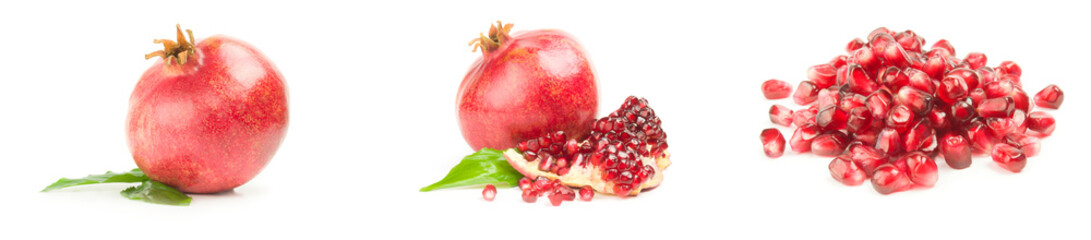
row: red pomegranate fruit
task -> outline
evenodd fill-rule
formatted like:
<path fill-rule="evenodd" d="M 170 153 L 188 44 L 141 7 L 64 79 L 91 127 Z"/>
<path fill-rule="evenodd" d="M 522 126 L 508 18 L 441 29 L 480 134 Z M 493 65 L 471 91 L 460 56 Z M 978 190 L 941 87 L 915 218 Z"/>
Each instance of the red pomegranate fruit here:
<path fill-rule="evenodd" d="M 283 139 L 288 125 L 288 101 L 284 79 L 270 60 L 254 47 L 242 41 L 224 36 L 214 36 L 196 42 L 188 29 L 189 39 L 185 38 L 179 25 L 176 41 L 161 39 L 154 42 L 163 44 L 164 50 L 147 54 L 146 58 L 162 57 L 142 75 L 131 95 L 126 127 L 129 147 L 136 164 L 148 177 L 189 193 L 212 193 L 230 190 L 247 182 L 257 175 L 272 158 Z"/>
<path fill-rule="evenodd" d="M 483 34 L 471 42 L 475 51 L 481 48 L 483 55 L 471 67 L 459 87 L 456 104 L 461 131 L 469 146 L 476 151 L 482 148 L 506 149 L 515 147 L 518 142 L 561 130 L 573 138 L 584 138 L 590 130 L 591 123 L 595 120 L 598 103 L 598 92 L 596 78 L 591 64 L 582 47 L 571 35 L 559 30 L 538 30 L 509 35 L 512 25 L 498 23 L 490 28 L 488 36 Z"/>
<path fill-rule="evenodd" d="M 645 99 L 630 96 L 620 108 L 606 117 L 596 120 L 591 127 L 592 131 L 587 138 L 573 138 L 562 131 L 542 135 L 518 144 L 518 149 L 507 149 L 504 155 L 512 167 L 527 177 L 552 179 L 565 186 L 580 188 L 588 186 L 597 191 L 620 196 L 636 195 L 643 191 L 655 188 L 662 182 L 663 176 L 662 171 L 671 164 L 670 155 L 667 149 L 666 134 L 661 127 L 662 122 Z"/>

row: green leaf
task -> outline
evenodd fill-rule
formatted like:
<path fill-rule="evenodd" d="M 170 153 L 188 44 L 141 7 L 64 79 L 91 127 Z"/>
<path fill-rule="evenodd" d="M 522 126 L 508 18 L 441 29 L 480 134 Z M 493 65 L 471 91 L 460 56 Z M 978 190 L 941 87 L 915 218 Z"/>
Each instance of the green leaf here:
<path fill-rule="evenodd" d="M 435 183 L 420 189 L 421 192 L 425 192 L 438 189 L 466 186 L 489 184 L 506 184 L 510 187 L 518 185 L 519 179 L 523 178 L 523 175 L 512 167 L 506 160 L 501 151 L 488 148 L 483 148 L 478 152 L 464 157 L 461 162 L 450 170 L 446 177 Z"/>
<path fill-rule="evenodd" d="M 192 198 L 176 189 L 160 182 L 152 180 L 145 180 L 141 185 L 127 188 L 121 192 L 121 195 L 132 200 L 142 200 L 145 202 L 158 204 L 182 206 L 188 206 L 190 203 Z"/>
<path fill-rule="evenodd" d="M 131 182 L 142 182 L 149 179 L 139 168 L 126 172 L 116 173 L 108 171 L 104 174 L 98 175 L 90 175 L 83 178 L 75 179 L 61 178 L 56 182 L 48 186 L 40 192 L 46 192 L 59 189 L 75 186 L 91 184 L 106 183 Z"/>

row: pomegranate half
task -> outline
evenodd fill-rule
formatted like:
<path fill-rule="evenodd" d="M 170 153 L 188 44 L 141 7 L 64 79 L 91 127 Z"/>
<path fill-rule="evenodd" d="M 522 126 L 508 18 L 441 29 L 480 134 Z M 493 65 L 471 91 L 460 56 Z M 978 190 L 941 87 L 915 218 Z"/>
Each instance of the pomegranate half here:
<path fill-rule="evenodd" d="M 598 102 L 598 91 L 594 71 L 583 49 L 571 35 L 558 30 L 538 30 L 509 35 L 512 25 L 498 23 L 490 28 L 488 36 L 482 35 L 471 42 L 475 51 L 480 48 L 483 54 L 472 66 L 460 85 L 456 104 L 461 131 L 468 144 L 476 151 L 482 148 L 506 149 L 514 147 L 518 142 L 552 132 L 563 131 L 573 137 L 584 138 L 590 130 L 591 122 L 595 120 Z"/>
<path fill-rule="evenodd" d="M 135 162 L 148 177 L 189 193 L 212 193 L 230 190 L 247 182 L 258 174 L 274 155 L 285 135 L 288 123 L 288 106 L 285 82 L 273 63 L 253 47 L 241 41 L 223 36 L 213 36 L 196 43 L 190 31 L 188 42 L 178 26 L 177 41 L 163 39 L 154 41 L 163 44 L 164 50 L 148 54 L 145 58 L 162 57 L 144 73 L 131 95 L 126 127 L 129 147 Z"/>

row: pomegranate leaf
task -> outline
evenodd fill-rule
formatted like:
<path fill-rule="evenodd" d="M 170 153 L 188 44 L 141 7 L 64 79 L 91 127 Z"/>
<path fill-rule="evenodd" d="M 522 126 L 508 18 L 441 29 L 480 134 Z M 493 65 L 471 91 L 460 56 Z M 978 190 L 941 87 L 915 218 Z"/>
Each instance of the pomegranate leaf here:
<path fill-rule="evenodd" d="M 121 172 L 117 173 L 109 171 L 104 174 L 98 175 L 90 175 L 83 178 L 74 179 L 62 178 L 40 191 L 42 192 L 46 192 L 69 187 L 82 185 L 104 183 L 129 183 L 142 182 L 149 179 L 139 168 L 126 172 Z"/>
<path fill-rule="evenodd" d="M 178 190 L 170 186 L 154 180 L 145 180 L 141 185 L 127 188 L 121 192 L 121 195 L 132 200 L 141 200 L 145 202 L 158 204 L 184 206 L 188 206 L 190 203 L 192 198 Z"/>
<path fill-rule="evenodd" d="M 423 192 L 439 189 L 466 186 L 470 186 L 488 184 L 506 184 L 510 187 L 518 185 L 519 179 L 523 178 L 523 175 L 513 168 L 507 161 L 503 155 L 502 151 L 488 148 L 483 148 L 478 152 L 464 157 L 460 163 L 452 168 L 448 174 L 441 180 L 428 186 L 421 188 L 420 191 Z"/>

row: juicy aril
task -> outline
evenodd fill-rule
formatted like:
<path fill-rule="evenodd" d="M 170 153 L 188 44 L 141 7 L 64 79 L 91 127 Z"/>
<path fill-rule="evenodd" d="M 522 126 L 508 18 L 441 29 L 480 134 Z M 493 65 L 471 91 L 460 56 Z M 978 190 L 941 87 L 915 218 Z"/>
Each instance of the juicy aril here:
<path fill-rule="evenodd" d="M 487 37 L 483 35 L 470 43 L 482 50 L 483 56 L 474 63 L 460 85 L 457 98 L 458 116 L 462 133 L 467 142 L 475 151 L 484 147 L 503 149 L 515 147 L 518 142 L 557 131 L 565 131 L 570 137 L 581 138 L 586 136 L 595 117 L 598 102 L 597 85 L 593 69 L 583 49 L 571 35 L 557 30 L 537 30 L 509 36 L 512 24 L 502 25 L 498 22 L 497 26 L 492 26 Z"/>
<path fill-rule="evenodd" d="M 127 134 L 129 146 L 136 164 L 149 178 L 168 184 L 188 193 L 213 193 L 232 189 L 245 183 L 257 175 L 273 156 L 284 137 L 288 122 L 288 106 L 284 80 L 273 64 L 255 48 L 241 41 L 223 36 L 214 36 L 195 43 L 190 31 L 189 42 L 178 27 L 177 40 L 155 40 L 164 45 L 164 50 L 148 54 L 146 58 L 161 57 L 164 61 L 158 61 L 142 75 L 131 96 L 127 122 Z"/>
<path fill-rule="evenodd" d="M 516 149 L 508 149 L 504 155 L 512 167 L 530 179 L 542 177 L 557 181 L 566 186 L 578 188 L 588 186 L 597 191 L 622 196 L 636 195 L 642 191 L 657 187 L 663 180 L 662 171 L 671 164 L 667 150 L 666 134 L 661 127 L 662 122 L 648 104 L 647 100 L 630 96 L 619 109 L 608 116 L 595 121 L 587 138 L 573 138 L 562 131 L 547 134 L 518 143 Z M 530 190 L 525 188 L 524 195 Z"/>

